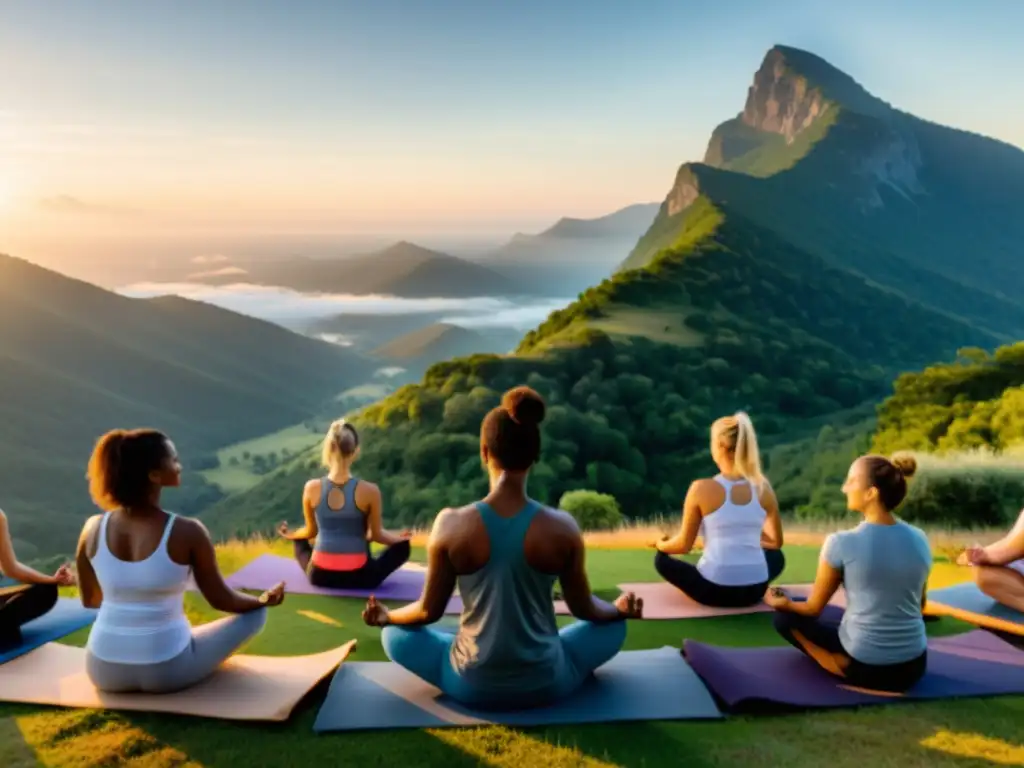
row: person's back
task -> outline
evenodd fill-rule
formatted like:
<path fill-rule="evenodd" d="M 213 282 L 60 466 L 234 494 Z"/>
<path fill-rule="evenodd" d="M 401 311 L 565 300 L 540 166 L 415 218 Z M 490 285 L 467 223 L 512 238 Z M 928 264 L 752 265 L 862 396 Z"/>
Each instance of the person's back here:
<path fill-rule="evenodd" d="M 383 626 L 382 643 L 387 657 L 456 700 L 473 707 L 501 709 L 540 706 L 569 695 L 622 648 L 627 633 L 624 619 L 642 616 L 642 601 L 629 592 L 610 605 L 592 595 L 586 572 L 583 538 L 576 522 L 568 513 L 544 507 L 526 495 L 527 474 L 539 457 L 545 405 L 538 393 L 521 386 L 504 394 L 501 405 L 488 413 L 481 426 L 481 458 L 490 478 L 490 492 L 480 503 L 442 510 L 436 518 L 427 546 L 427 573 L 423 596 L 415 603 L 390 611 L 371 596 L 362 617 L 369 626 Z M 464 606 L 459 629 L 454 633 L 425 626 L 439 621 L 457 586 Z M 566 604 L 579 621 L 559 629 L 554 618 L 553 588 L 556 578 L 561 584 Z"/>
<path fill-rule="evenodd" d="M 549 574 L 535 569 L 527 560 L 525 538 L 541 506 L 530 500 L 523 510 L 510 517 L 502 517 L 486 503 L 480 502 L 476 507 L 486 531 L 490 549 L 487 563 L 474 573 L 457 576 L 457 583 L 464 607 L 459 628 L 451 651 L 453 667 L 472 685 L 483 687 L 498 694 L 509 693 L 533 695 L 555 685 L 554 673 L 564 661 L 563 647 L 558 635 L 552 599 L 557 573 Z"/>
<path fill-rule="evenodd" d="M 88 473 L 93 500 L 104 512 L 89 519 L 83 527 L 76 555 L 83 606 L 100 609 L 86 647 L 86 673 L 94 685 L 103 692 L 167 692 L 189 687 L 210 675 L 233 651 L 261 630 L 266 620 L 265 607 L 282 602 L 283 584 L 256 598 L 229 589 L 219 571 L 213 544 L 201 523 L 166 512 L 159 505 L 162 489 L 180 483 L 181 467 L 173 444 L 164 434 L 151 430 L 114 430 L 100 438 L 90 459 Z M 195 584 L 214 609 L 236 614 L 192 629 L 184 612 L 184 595 L 194 568 Z"/>
<path fill-rule="evenodd" d="M 366 515 L 357 507 L 355 495 L 359 480 L 353 476 L 340 486 L 334 483 L 327 476 L 321 479 L 320 499 L 314 511 L 318 534 L 310 559 L 312 565 L 330 570 L 345 571 L 358 569 L 366 563 L 370 556 Z M 340 491 L 343 498 L 341 507 L 336 509 L 329 504 L 331 492 L 336 489 Z"/>
<path fill-rule="evenodd" d="M 854 529 L 832 535 L 823 549 L 825 559 L 842 571 L 847 604 L 839 632 L 843 646 L 855 658 L 864 663 L 881 665 L 903 662 L 925 651 L 927 642 L 922 612 L 922 598 L 931 567 L 932 558 L 928 539 L 921 530 L 902 521 L 892 525 L 863 522 Z"/>
<path fill-rule="evenodd" d="M 762 583 L 768 581 L 769 571 L 760 537 L 768 514 L 759 501 L 758 491 L 746 480 L 734 481 L 719 475 L 712 479 L 724 489 L 724 500 L 719 508 L 703 516 L 700 528 L 705 550 L 697 565 L 699 572 L 710 581 L 723 586 L 736 586 Z M 745 497 L 743 501 L 736 501 L 738 495 Z"/>
<path fill-rule="evenodd" d="M 184 613 L 183 602 L 191 569 L 170 559 L 167 544 L 176 516 L 170 513 L 162 538 L 153 553 L 141 561 L 131 562 L 117 558 L 108 547 L 108 524 L 112 513 L 106 513 L 99 524 L 95 553 L 89 560 L 104 597 L 87 643 L 88 650 L 102 660 L 124 663 L 154 663 L 173 658 L 187 646 L 191 639 L 191 627 Z"/>

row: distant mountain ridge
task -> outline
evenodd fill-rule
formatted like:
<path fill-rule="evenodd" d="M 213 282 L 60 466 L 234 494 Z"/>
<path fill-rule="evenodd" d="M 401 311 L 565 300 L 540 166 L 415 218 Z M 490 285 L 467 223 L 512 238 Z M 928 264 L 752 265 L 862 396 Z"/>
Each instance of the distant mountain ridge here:
<path fill-rule="evenodd" d="M 607 215 L 592 219 L 563 217 L 541 233 L 530 235 L 518 233 L 501 248 L 481 256 L 480 261 L 520 283 L 529 285 L 534 293 L 560 297 L 572 296 L 607 275 L 636 244 L 641 235 L 649 228 L 660 207 L 659 203 L 643 203 L 629 206 Z"/>
<path fill-rule="evenodd" d="M 287 288 L 295 291 L 360 295 L 387 295 L 409 298 L 461 298 L 516 295 L 524 292 L 524 288 L 511 279 L 484 265 L 436 251 L 402 240 L 382 250 L 363 255 L 337 259 L 298 257 L 282 260 L 247 262 L 241 265 L 246 274 L 208 275 L 199 279 L 203 282 L 222 284 L 244 282 Z"/>
<path fill-rule="evenodd" d="M 183 298 L 131 299 L 11 257 L 0 255 L 0 420 L 0 506 L 10 514 L 13 534 L 23 546 L 23 556 L 71 551 L 82 518 L 92 509 L 82 475 L 94 440 L 109 428 L 153 427 L 163 429 L 176 441 L 187 468 L 222 446 L 298 423 L 327 405 L 339 392 L 370 377 L 374 365 L 348 350 L 287 331 L 279 326 Z M 191 482 L 185 493 L 202 492 Z"/>

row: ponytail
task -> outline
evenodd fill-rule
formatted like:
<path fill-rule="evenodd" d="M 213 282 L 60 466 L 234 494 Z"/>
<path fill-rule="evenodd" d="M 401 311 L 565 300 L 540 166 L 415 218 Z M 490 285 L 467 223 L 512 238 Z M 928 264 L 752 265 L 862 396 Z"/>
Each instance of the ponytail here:
<path fill-rule="evenodd" d="M 762 469 L 758 443 L 755 430 L 747 413 L 740 411 L 731 416 L 720 418 L 713 425 L 712 434 L 732 456 L 735 470 L 759 490 L 765 481 Z"/>
<path fill-rule="evenodd" d="M 745 412 L 741 411 L 735 414 L 737 429 L 734 463 L 736 470 L 756 487 L 760 489 L 764 482 L 758 443 L 756 433 L 749 417 Z"/>

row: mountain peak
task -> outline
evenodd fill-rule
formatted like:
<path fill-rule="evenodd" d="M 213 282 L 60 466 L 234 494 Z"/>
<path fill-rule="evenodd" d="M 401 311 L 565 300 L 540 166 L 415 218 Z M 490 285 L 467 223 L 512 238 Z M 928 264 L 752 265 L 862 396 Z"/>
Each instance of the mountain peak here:
<path fill-rule="evenodd" d="M 869 93 L 851 77 L 817 55 L 800 49 L 777 45 L 768 51 L 750 86 L 741 120 L 748 126 L 766 132 L 780 134 L 790 141 L 824 114 L 831 105 L 876 117 L 883 117 L 892 111 L 887 104 Z"/>

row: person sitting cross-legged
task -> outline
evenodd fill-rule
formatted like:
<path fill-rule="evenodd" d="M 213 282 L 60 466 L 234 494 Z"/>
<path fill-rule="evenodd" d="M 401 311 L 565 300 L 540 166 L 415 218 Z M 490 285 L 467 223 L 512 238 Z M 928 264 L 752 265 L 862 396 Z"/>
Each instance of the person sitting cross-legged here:
<path fill-rule="evenodd" d="M 61 565 L 53 575 L 48 576 L 20 562 L 15 553 L 6 515 L 0 509 L 0 574 L 19 583 L 0 588 L 0 653 L 19 646 L 22 641 L 21 628 L 31 621 L 41 617 L 54 608 L 58 599 L 58 587 L 75 585 L 75 575 L 67 565 Z"/>
<path fill-rule="evenodd" d="M 464 704 L 481 708 L 520 708 L 546 705 L 574 693 L 595 670 L 618 653 L 626 638 L 625 620 L 642 616 L 642 600 L 625 593 L 612 605 L 592 596 L 585 568 L 585 545 L 575 520 L 565 512 L 546 507 L 527 496 L 527 477 L 541 450 L 540 426 L 546 407 L 539 395 L 525 386 L 506 392 L 501 405 L 486 415 L 481 428 L 481 457 L 490 479 L 490 491 L 483 500 L 463 507 L 445 509 L 437 516 L 429 539 L 426 583 L 420 601 L 390 611 L 371 596 L 363 615 L 367 625 L 384 627 L 381 640 L 390 659 Z M 453 634 L 426 626 L 439 620 L 457 584 L 464 606 L 458 630 Z M 566 604 L 579 621 L 559 631 L 554 614 L 553 586 L 560 581 Z"/>
<path fill-rule="evenodd" d="M 761 602 L 767 586 L 781 574 L 785 566 L 782 526 L 775 494 L 762 472 L 756 436 L 747 413 L 739 412 L 715 421 L 711 430 L 711 454 L 720 471 L 718 475 L 693 482 L 684 501 L 681 528 L 675 536 L 651 543 L 657 550 L 654 567 L 662 577 L 693 600 L 704 605 L 725 608 L 747 607 Z M 704 552 L 696 566 L 673 556 L 689 554 L 699 534 L 703 536 Z"/>
<path fill-rule="evenodd" d="M 284 521 L 279 525 L 278 534 L 293 542 L 294 556 L 312 585 L 323 588 L 344 589 L 374 589 L 409 560 L 411 549 L 410 532 L 392 533 L 383 527 L 383 504 L 381 492 L 377 485 L 357 477 L 352 472 L 352 466 L 360 454 L 359 434 L 353 425 L 341 419 L 331 424 L 322 446 L 322 463 L 328 471 L 324 477 L 307 482 L 303 491 L 304 526 L 292 532 Z M 371 541 L 387 546 L 379 556 L 373 557 L 370 548 Z"/>
<path fill-rule="evenodd" d="M 979 588 L 992 599 L 1019 612 L 1024 613 L 1024 511 L 1022 511 L 1011 531 L 1002 539 L 983 547 L 970 547 L 957 558 L 959 565 L 973 566 L 975 580 Z"/>
<path fill-rule="evenodd" d="M 774 621 L 780 635 L 831 674 L 855 686 L 881 691 L 902 692 L 913 686 L 925 673 L 927 664 L 927 639 L 922 611 L 926 601 L 926 587 L 933 561 L 928 539 L 921 530 L 900 520 L 893 513 L 907 495 L 907 480 L 915 473 L 916 463 L 911 456 L 888 458 L 869 454 L 853 462 L 843 487 L 849 509 L 865 516 L 856 528 L 831 535 L 825 540 L 812 593 L 805 602 L 791 600 L 779 588 L 772 588 L 764 599 L 776 610 Z M 845 589 L 847 608 L 836 621 L 820 616 L 841 584 Z"/>

